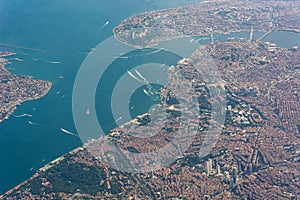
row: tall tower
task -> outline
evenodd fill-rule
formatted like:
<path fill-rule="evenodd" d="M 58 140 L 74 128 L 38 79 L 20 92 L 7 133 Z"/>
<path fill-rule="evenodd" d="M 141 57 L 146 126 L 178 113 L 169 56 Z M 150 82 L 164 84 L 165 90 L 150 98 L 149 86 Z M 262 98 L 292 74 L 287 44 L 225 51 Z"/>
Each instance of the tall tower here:
<path fill-rule="evenodd" d="M 233 184 L 236 185 L 238 177 L 237 173 L 238 175 L 238 169 L 235 167 L 233 167 L 232 170 L 232 176 Z"/>
<path fill-rule="evenodd" d="M 212 161 L 210 158 L 206 163 L 206 171 L 207 175 L 210 175 L 213 171 L 212 165 Z"/>
<path fill-rule="evenodd" d="M 212 159 L 209 159 L 209 165 L 210 171 L 212 174 L 213 169 L 212 164 Z"/>
<path fill-rule="evenodd" d="M 217 174 L 218 176 L 222 175 L 221 172 L 220 166 L 221 165 L 217 164 Z"/>
<path fill-rule="evenodd" d="M 238 175 L 238 169 L 235 167 L 233 167 L 232 170 L 230 182 L 230 188 L 232 191 L 235 187 L 237 183 L 238 177 L 237 173 Z"/>
<path fill-rule="evenodd" d="M 251 43 L 253 40 L 253 25 L 251 28 L 249 42 Z"/>
<path fill-rule="evenodd" d="M 210 170 L 209 161 L 206 161 L 206 174 L 209 175 L 210 175 Z"/>
<path fill-rule="evenodd" d="M 212 30 L 211 35 L 211 44 L 214 44 L 215 41 L 214 36 L 214 32 Z"/>

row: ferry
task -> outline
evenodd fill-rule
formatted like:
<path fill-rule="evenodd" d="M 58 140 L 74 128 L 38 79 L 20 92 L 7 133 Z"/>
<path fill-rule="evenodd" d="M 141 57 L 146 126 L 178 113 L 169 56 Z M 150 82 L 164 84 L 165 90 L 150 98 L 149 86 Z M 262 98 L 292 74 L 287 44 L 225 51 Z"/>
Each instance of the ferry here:
<path fill-rule="evenodd" d="M 78 137 L 78 135 L 67 130 L 63 128 L 60 128 L 61 131 L 67 134 Z"/>

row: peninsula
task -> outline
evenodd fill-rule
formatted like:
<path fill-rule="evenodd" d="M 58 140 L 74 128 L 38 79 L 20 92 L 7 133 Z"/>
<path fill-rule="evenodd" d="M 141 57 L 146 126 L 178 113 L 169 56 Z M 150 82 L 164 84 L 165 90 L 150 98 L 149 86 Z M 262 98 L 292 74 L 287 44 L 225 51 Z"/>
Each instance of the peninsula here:
<path fill-rule="evenodd" d="M 178 81 L 171 85 L 175 87 L 190 84 L 193 88 L 199 104 L 198 118 L 190 122 L 191 129 L 199 131 L 188 150 L 179 158 L 167 167 L 154 171 L 135 174 L 119 171 L 104 164 L 103 160 L 109 160 L 113 163 L 123 156 L 108 148 L 99 148 L 103 138 L 93 140 L 57 159 L 40 169 L 28 180 L 2 195 L 3 199 L 234 199 L 300 199 L 300 136 L 299 132 L 300 118 L 299 90 L 300 86 L 300 49 L 296 47 L 292 48 L 282 48 L 269 42 L 264 42 L 260 39 L 254 41 L 251 35 L 249 39 L 228 39 L 224 41 L 214 41 L 213 33 L 225 34 L 245 30 L 256 30 L 268 32 L 274 30 L 299 32 L 300 12 L 300 1 L 256 1 L 216 0 L 199 3 L 191 6 L 140 14 L 124 20 L 119 26 L 114 29 L 115 37 L 122 42 L 135 47 L 149 47 L 162 41 L 185 36 L 211 35 L 211 42 L 203 45 L 190 56 L 179 61 L 176 66 L 170 66 L 168 73 L 170 82 L 174 72 L 179 72 L 187 79 L 188 83 Z M 149 121 L 149 114 L 145 114 L 111 131 L 108 137 L 117 147 L 134 153 L 149 152 L 163 147 L 171 143 L 170 154 L 181 149 L 180 145 L 170 142 L 179 132 L 179 121 L 184 120 L 179 106 L 177 97 L 164 88 L 161 92 L 161 106 L 167 107 L 168 121 L 163 128 L 158 126 L 144 127 Z M 203 141 L 212 122 L 212 114 L 211 107 L 214 101 L 226 101 L 226 108 L 219 108 L 226 113 L 225 122 L 217 142 L 207 156 L 199 158 L 198 154 L 203 148 Z M 212 58 L 226 87 L 220 88 L 218 83 L 204 81 L 202 76 L 194 70 L 198 67 L 209 67 L 207 63 Z M 208 93 L 208 87 L 215 87 L 226 94 L 224 99 L 216 99 Z M 131 133 L 135 131 L 155 135 L 147 139 L 134 137 Z M 183 102 L 191 102 L 192 95 L 187 93 L 179 99 Z M 101 160 L 92 155 L 93 151 L 101 153 Z M 142 168 L 145 162 L 138 160 Z M 195 108 L 195 104 L 190 104 L 190 108 Z"/>
<path fill-rule="evenodd" d="M 15 53 L 9 52 L 0 52 L 0 123 L 9 118 L 9 116 L 13 113 L 17 106 L 24 102 L 41 98 L 46 95 L 51 88 L 52 84 L 51 82 L 39 80 L 35 80 L 31 77 L 27 76 L 14 75 L 7 70 L 6 67 L 10 62 L 5 58 L 7 57 L 15 55 Z"/>

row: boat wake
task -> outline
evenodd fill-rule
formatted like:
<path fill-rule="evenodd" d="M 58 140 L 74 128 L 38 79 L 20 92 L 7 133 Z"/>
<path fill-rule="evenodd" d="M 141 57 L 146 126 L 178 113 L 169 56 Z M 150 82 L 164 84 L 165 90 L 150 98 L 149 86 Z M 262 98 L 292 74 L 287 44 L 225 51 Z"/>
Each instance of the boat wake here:
<path fill-rule="evenodd" d="M 76 137 L 80 137 L 78 135 L 67 130 L 63 128 L 60 128 L 61 131 L 69 135 L 75 136 Z"/>
<path fill-rule="evenodd" d="M 129 71 L 127 71 L 128 75 L 137 81 L 144 84 L 144 82 L 145 81 L 141 80 L 135 76 Z"/>
<path fill-rule="evenodd" d="M 102 28 L 99 29 L 99 32 L 101 32 L 105 27 L 109 25 L 110 22 L 108 21 L 106 21 L 104 25 L 100 27 Z"/>
<path fill-rule="evenodd" d="M 151 98 L 151 100 L 156 101 L 160 99 L 160 95 L 159 91 L 158 91 L 152 87 L 152 86 L 148 80 L 137 70 L 134 70 L 137 75 L 136 77 L 132 72 L 128 71 L 127 70 L 128 75 L 137 81 L 146 85 L 146 89 L 143 89 L 143 91 L 147 96 Z"/>
<path fill-rule="evenodd" d="M 40 124 L 32 122 L 33 121 L 29 121 L 27 122 L 31 125 L 39 126 Z"/>
<path fill-rule="evenodd" d="M 146 56 L 154 54 L 164 50 L 164 48 L 159 48 L 161 49 L 157 49 L 151 52 L 142 54 L 138 54 L 137 56 Z"/>
<path fill-rule="evenodd" d="M 46 60 L 45 62 L 52 64 L 60 64 L 62 62 L 56 61 L 50 61 Z"/>
<path fill-rule="evenodd" d="M 17 118 L 28 117 L 32 117 L 32 115 L 30 114 L 28 114 L 24 113 L 26 114 L 16 115 L 12 115 Z"/>

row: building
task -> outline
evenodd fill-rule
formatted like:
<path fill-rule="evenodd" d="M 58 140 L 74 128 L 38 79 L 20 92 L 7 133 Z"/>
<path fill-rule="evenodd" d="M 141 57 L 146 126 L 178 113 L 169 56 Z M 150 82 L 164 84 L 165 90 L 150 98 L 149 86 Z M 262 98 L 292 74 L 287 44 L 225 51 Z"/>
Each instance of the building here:
<path fill-rule="evenodd" d="M 207 175 L 209 175 L 213 173 L 212 161 L 210 158 L 206 163 L 206 171 Z"/>

